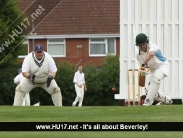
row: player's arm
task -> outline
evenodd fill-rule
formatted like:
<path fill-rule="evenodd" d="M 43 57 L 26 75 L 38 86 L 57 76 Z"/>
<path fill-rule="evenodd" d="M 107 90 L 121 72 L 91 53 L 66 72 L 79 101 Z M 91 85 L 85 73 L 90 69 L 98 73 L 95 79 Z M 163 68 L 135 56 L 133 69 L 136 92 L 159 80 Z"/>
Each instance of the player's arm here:
<path fill-rule="evenodd" d="M 74 82 L 78 87 L 82 87 L 82 85 L 80 85 L 77 81 L 75 76 Z"/>
<path fill-rule="evenodd" d="M 53 59 L 49 54 L 49 58 L 50 57 L 48 66 L 49 68 L 49 72 L 50 72 L 47 79 L 47 87 L 49 87 L 51 83 L 51 82 L 56 76 L 57 68 Z"/>
<path fill-rule="evenodd" d="M 50 75 L 53 76 L 54 79 L 56 76 L 56 72 L 51 72 Z"/>
<path fill-rule="evenodd" d="M 25 78 L 29 78 L 30 74 L 29 72 L 30 68 L 30 62 L 28 57 L 26 57 L 23 62 L 22 67 L 22 74 Z"/>
<path fill-rule="evenodd" d="M 87 91 L 86 83 L 84 83 L 84 90 Z"/>
<path fill-rule="evenodd" d="M 78 86 L 79 87 L 78 83 L 77 82 L 73 82 Z"/>
<path fill-rule="evenodd" d="M 85 75 L 83 76 L 84 78 L 84 91 L 88 91 L 87 90 L 85 79 Z"/>
<path fill-rule="evenodd" d="M 51 56 L 49 54 L 49 66 L 48 64 L 50 73 L 49 75 L 51 75 L 54 79 L 56 76 L 57 68 L 55 62 Z"/>
<path fill-rule="evenodd" d="M 155 51 L 150 51 L 146 56 L 143 61 L 142 64 L 146 64 L 154 55 Z"/>
<path fill-rule="evenodd" d="M 78 80 L 77 77 L 78 79 L 77 73 L 77 71 L 74 75 L 74 77 L 73 82 L 79 87 L 83 87 L 76 81 Z"/>
<path fill-rule="evenodd" d="M 35 75 L 34 74 L 30 74 L 29 72 L 30 68 L 30 62 L 28 57 L 26 57 L 23 62 L 22 67 L 22 74 L 23 76 L 31 81 L 32 81 L 33 85 L 34 83 Z"/>
<path fill-rule="evenodd" d="M 28 72 L 22 72 L 22 75 L 27 78 L 29 78 L 27 77 L 31 74 Z"/>
<path fill-rule="evenodd" d="M 148 53 L 145 57 L 143 61 L 141 63 L 140 70 L 144 70 L 146 66 L 148 61 L 154 56 L 155 51 L 152 51 L 148 52 Z"/>

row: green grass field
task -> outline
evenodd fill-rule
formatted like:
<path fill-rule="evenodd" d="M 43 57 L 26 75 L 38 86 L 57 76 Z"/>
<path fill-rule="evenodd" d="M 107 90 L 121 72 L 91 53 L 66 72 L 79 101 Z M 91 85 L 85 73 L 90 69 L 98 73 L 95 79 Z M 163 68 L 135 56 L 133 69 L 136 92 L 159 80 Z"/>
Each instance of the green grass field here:
<path fill-rule="evenodd" d="M 183 105 L 169 105 L 167 106 L 151 106 L 147 107 L 143 106 L 133 106 L 129 107 L 125 106 L 84 106 L 79 108 L 77 107 L 65 106 L 61 107 L 49 106 L 32 106 L 28 107 L 22 106 L 23 107 L 4 106 L 0 106 L 0 122 L 183 122 Z M 25 131 L 19 132 L 11 132 L 0 132 L 0 137 L 11 138 L 9 137 L 18 138 L 23 137 L 27 138 L 31 137 L 48 138 L 54 138 L 59 137 L 68 138 L 72 137 L 77 138 L 85 137 L 90 138 L 96 137 L 95 138 L 101 137 L 100 138 L 106 137 L 105 138 L 136 138 L 149 137 L 158 138 L 163 137 L 170 138 L 174 137 L 179 138 L 183 137 L 183 132 L 154 132 L 150 131 L 142 132 L 129 132 L 125 131 L 111 132 L 112 131 L 106 132 L 101 131 L 97 132 L 88 131 L 76 132 L 78 131 L 70 132 L 66 131 L 62 132 L 55 132 L 51 131 L 45 132 L 23 132 Z"/>

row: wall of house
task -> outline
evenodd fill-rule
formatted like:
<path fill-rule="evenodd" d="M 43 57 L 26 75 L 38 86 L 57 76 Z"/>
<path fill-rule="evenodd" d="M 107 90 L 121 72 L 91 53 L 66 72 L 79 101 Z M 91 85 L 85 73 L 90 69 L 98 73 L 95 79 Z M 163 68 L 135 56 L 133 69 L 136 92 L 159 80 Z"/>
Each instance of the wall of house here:
<path fill-rule="evenodd" d="M 81 64 L 85 66 L 89 65 L 89 63 L 93 63 L 92 64 L 97 67 L 101 65 L 101 61 L 106 57 L 89 57 L 89 39 L 87 38 L 67 38 L 66 40 L 65 38 L 66 46 L 66 57 L 54 57 L 54 60 L 59 64 L 63 62 L 64 61 L 66 61 L 74 65 Z M 39 43 L 43 45 L 45 51 L 47 51 L 47 39 L 34 39 L 36 40 L 29 39 L 29 50 L 30 52 L 34 50 L 33 49 L 32 45 L 34 42 L 34 45 Z M 120 41 L 119 43 L 119 38 L 116 38 L 116 51 L 117 55 L 119 55 L 120 45 L 119 47 Z M 83 47 L 81 48 L 77 48 L 80 44 Z M 24 59 L 20 59 L 21 61 Z"/>

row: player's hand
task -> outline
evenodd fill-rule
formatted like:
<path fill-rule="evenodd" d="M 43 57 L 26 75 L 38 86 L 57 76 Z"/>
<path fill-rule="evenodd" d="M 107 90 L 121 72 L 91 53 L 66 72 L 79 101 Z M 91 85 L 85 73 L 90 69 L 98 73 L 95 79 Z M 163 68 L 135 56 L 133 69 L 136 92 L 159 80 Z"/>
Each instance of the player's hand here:
<path fill-rule="evenodd" d="M 34 83 L 35 75 L 29 75 L 28 78 L 33 84 L 34 86 Z"/>
<path fill-rule="evenodd" d="M 31 73 L 28 77 L 28 78 L 30 81 L 34 81 L 35 75 L 31 75 Z"/>
<path fill-rule="evenodd" d="M 140 66 L 140 70 L 145 70 L 145 64 L 143 64 Z"/>

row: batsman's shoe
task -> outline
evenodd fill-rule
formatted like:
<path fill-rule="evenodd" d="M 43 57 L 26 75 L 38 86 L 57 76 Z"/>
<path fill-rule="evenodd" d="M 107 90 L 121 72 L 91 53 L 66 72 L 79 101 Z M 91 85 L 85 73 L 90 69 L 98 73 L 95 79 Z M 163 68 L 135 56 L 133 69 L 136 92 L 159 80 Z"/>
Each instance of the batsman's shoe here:
<path fill-rule="evenodd" d="M 145 99 L 145 101 L 143 105 L 144 106 L 151 106 L 152 105 L 150 101 L 150 99 Z"/>
<path fill-rule="evenodd" d="M 165 96 L 165 104 L 172 104 L 173 102 L 173 101 L 169 96 Z"/>
<path fill-rule="evenodd" d="M 153 104 L 148 103 L 144 103 L 143 106 L 151 106 Z"/>
<path fill-rule="evenodd" d="M 172 104 L 173 102 L 173 100 L 170 100 L 169 103 Z"/>
<path fill-rule="evenodd" d="M 159 102 L 155 105 L 165 105 L 161 102 Z"/>
<path fill-rule="evenodd" d="M 163 104 L 169 105 L 173 103 L 173 100 L 168 100 Z"/>

